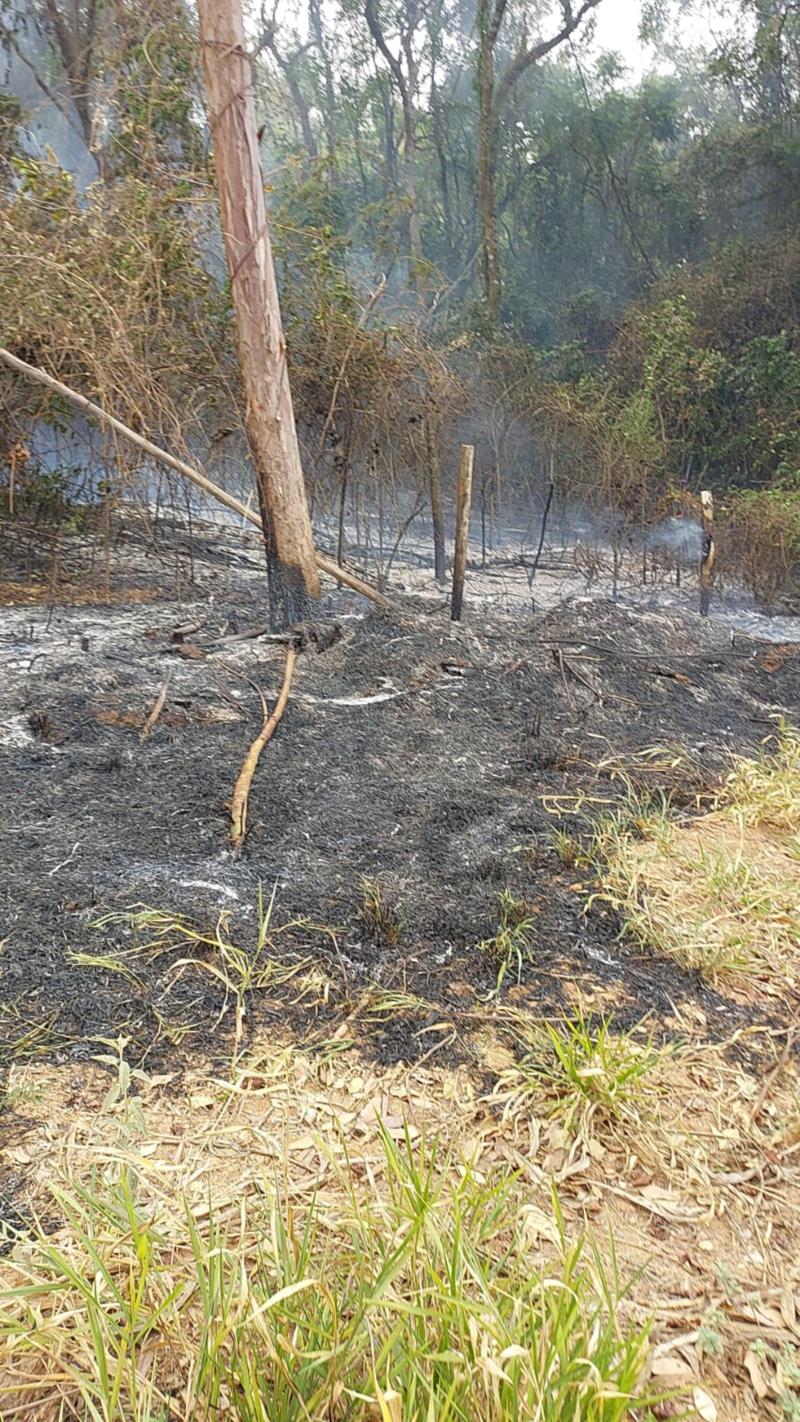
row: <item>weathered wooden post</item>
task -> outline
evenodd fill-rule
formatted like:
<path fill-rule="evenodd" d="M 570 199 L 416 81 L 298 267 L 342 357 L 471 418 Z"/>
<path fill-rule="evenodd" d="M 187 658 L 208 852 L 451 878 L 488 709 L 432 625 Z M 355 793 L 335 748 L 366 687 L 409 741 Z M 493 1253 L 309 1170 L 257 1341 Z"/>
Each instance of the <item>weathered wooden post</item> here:
<path fill-rule="evenodd" d="M 551 454 L 549 486 L 541 521 L 539 542 L 534 560 L 531 569 L 529 581 L 531 586 L 537 572 L 545 541 L 548 518 L 555 491 L 554 470 L 553 456 Z"/>
<path fill-rule="evenodd" d="M 700 493 L 703 536 L 699 574 L 700 594 L 700 616 L 708 616 L 710 605 L 713 572 L 716 560 L 716 552 L 714 538 L 714 515 L 713 494 L 706 489 Z"/>
<path fill-rule="evenodd" d="M 453 569 L 453 579 L 451 617 L 452 621 L 460 621 L 462 608 L 470 523 L 472 483 L 474 460 L 474 445 L 461 444 L 460 450 L 457 495 L 456 530 Z"/>

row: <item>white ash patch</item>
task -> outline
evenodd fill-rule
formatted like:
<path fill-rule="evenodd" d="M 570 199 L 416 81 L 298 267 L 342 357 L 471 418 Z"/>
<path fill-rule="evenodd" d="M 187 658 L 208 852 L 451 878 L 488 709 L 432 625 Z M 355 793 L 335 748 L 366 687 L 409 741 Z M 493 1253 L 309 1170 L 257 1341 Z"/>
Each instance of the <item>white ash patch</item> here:
<path fill-rule="evenodd" d="M 470 610 L 514 613 L 548 612 L 569 604 L 583 606 L 602 601 L 613 601 L 621 608 L 632 613 L 658 612 L 699 618 L 697 578 L 693 571 L 684 571 L 680 587 L 659 569 L 657 583 L 642 584 L 626 565 L 615 581 L 610 571 L 611 549 L 602 553 L 603 563 L 590 580 L 575 563 L 576 547 L 546 548 L 532 582 L 524 562 L 491 560 L 485 567 L 480 564 L 480 548 L 472 544 L 465 585 L 465 617 Z M 800 617 L 788 614 L 776 615 L 758 609 L 752 598 L 741 589 L 717 587 L 713 593 L 709 621 L 738 633 L 771 642 L 800 642 Z M 432 602 L 448 600 L 451 582 L 436 584 L 431 566 L 408 566 L 399 560 L 393 574 L 408 592 Z M 421 558 L 430 550 L 423 542 L 408 545 L 408 550 Z"/>
<path fill-rule="evenodd" d="M 180 879 L 176 881 L 179 887 L 202 889 L 215 893 L 221 898 L 226 898 L 237 903 L 241 900 L 237 891 L 225 885 L 198 879 L 186 880 Z"/>
<path fill-rule="evenodd" d="M 34 744 L 36 740 L 29 727 L 27 714 L 15 714 L 0 722 L 0 746 L 4 749 L 20 749 L 28 747 Z"/>

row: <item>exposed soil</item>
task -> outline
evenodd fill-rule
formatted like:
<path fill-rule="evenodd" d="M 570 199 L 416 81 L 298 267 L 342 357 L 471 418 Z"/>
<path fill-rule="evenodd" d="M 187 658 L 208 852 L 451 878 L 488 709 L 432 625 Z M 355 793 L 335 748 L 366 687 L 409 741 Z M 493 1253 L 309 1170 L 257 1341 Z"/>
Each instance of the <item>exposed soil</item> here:
<path fill-rule="evenodd" d="M 3 609 L 0 648 L 0 784 L 3 804 L 2 981 L 6 1050 L 35 1033 L 33 1045 L 73 1058 L 93 1054 L 98 1037 L 128 1036 L 132 1059 L 220 1049 L 224 990 L 208 973 L 173 968 L 181 950 L 136 964 L 136 982 L 100 966 L 75 966 L 69 952 L 96 953 L 132 940 L 124 924 L 93 928 L 100 915 L 142 905 L 183 914 L 207 930 L 224 911 L 233 941 L 254 943 L 258 888 L 276 892 L 274 923 L 305 921 L 281 938 L 281 957 L 312 953 L 332 982 L 325 1003 L 298 1000 L 292 985 L 253 1008 L 251 1025 L 295 1020 L 298 1031 L 330 1035 L 367 985 L 414 995 L 424 1002 L 362 1031 L 362 1048 L 383 1062 L 413 1059 L 431 1048 L 425 1026 L 446 1008 L 458 1028 L 450 1053 L 464 1052 L 469 1005 L 494 987 L 497 968 L 477 945 L 497 927 L 499 893 L 506 886 L 529 906 L 538 926 L 532 961 L 508 988 L 539 1011 L 557 1008 L 574 980 L 606 984 L 622 1021 L 670 1011 L 676 999 L 696 998 L 722 1033 L 748 1013 L 669 961 L 644 960 L 617 941 L 618 925 L 601 907 L 588 912 L 576 869 L 563 867 L 552 842 L 554 828 L 579 829 L 624 789 L 619 770 L 645 784 L 654 779 L 640 753 L 655 745 L 678 747 L 688 759 L 666 777 L 687 805 L 723 770 L 731 751 L 750 751 L 768 734 L 777 711 L 795 715 L 800 701 L 800 659 L 797 646 L 771 647 L 689 614 L 666 614 L 578 598 L 542 615 L 467 613 L 464 626 L 450 624 L 446 611 L 406 597 L 396 613 L 379 614 L 336 592 L 322 608 L 343 634 L 329 649 L 303 653 L 286 715 L 255 776 L 245 853 L 237 863 L 227 848 L 226 800 L 261 717 L 256 685 L 273 700 L 281 680 L 282 648 L 262 638 L 219 641 L 265 624 L 263 579 L 257 545 L 238 534 L 216 534 L 195 554 L 192 599 Z M 399 939 L 367 929 L 360 915 L 362 877 L 377 880 L 400 925 Z M 158 592 L 164 578 L 134 541 L 118 575 L 123 585 Z M 166 675 L 170 678 L 164 712 L 148 741 L 138 733 Z M 554 805 L 583 811 L 556 821 Z M 201 624 L 174 643 L 173 629 Z"/>

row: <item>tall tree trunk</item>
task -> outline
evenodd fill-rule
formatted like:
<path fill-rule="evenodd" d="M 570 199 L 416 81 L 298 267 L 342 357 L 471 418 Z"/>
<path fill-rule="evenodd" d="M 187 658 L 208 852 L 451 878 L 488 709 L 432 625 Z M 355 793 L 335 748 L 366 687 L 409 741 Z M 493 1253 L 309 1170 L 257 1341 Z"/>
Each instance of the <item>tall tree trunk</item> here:
<path fill-rule="evenodd" d="M 421 223 L 417 192 L 416 159 L 417 145 L 415 101 L 417 92 L 418 66 L 415 50 L 415 34 L 420 18 L 416 5 L 409 3 L 406 8 L 407 25 L 401 29 L 399 56 L 394 53 L 386 38 L 373 0 L 366 0 L 364 12 L 368 27 L 377 48 L 385 60 L 401 101 L 403 120 L 403 145 L 404 149 L 403 192 L 407 208 L 407 229 L 411 263 L 411 284 L 415 291 L 418 308 L 423 309 L 426 298 L 426 283 L 421 233 Z M 384 100 L 388 136 L 391 94 Z"/>
<path fill-rule="evenodd" d="M 388 190 L 396 194 L 399 188 L 397 169 L 397 151 L 394 134 L 394 115 L 393 98 L 389 79 L 381 77 L 380 84 L 380 92 L 384 117 L 384 150 Z"/>
<path fill-rule="evenodd" d="M 83 129 L 87 146 L 91 146 L 93 136 L 90 91 L 92 81 L 93 53 L 96 39 L 97 13 L 96 0 L 89 0 L 83 15 L 77 4 L 69 5 L 67 16 L 55 0 L 44 0 L 44 12 L 56 38 L 69 85 L 70 93 Z"/>
<path fill-rule="evenodd" d="M 236 318 L 239 360 L 244 387 L 246 431 L 256 479 L 265 537 L 271 617 L 274 626 L 284 626 L 309 614 L 310 600 L 319 596 L 320 588 L 294 416 L 260 165 L 250 65 L 245 42 L 241 0 L 198 0 L 200 35 L 221 217 Z"/>
<path fill-rule="evenodd" d="M 779 0 L 756 0 L 754 7 L 756 22 L 755 51 L 758 57 L 759 105 L 763 117 L 767 121 L 782 118 L 785 106 L 783 38 L 786 21 L 786 7 L 782 6 Z"/>
<path fill-rule="evenodd" d="M 315 44 L 321 62 L 325 100 L 323 115 L 326 138 L 327 153 L 332 165 L 336 165 L 338 129 L 337 105 L 332 66 L 325 36 L 321 8 L 321 0 L 309 0 L 308 9 L 310 29 L 314 36 Z"/>
<path fill-rule="evenodd" d="M 476 18 L 478 37 L 476 64 L 476 79 L 478 94 L 478 145 L 477 198 L 481 243 L 483 290 L 489 320 L 494 324 L 499 319 L 501 299 L 501 277 L 497 230 L 496 165 L 499 124 L 505 105 L 519 80 L 526 71 L 564 43 L 581 24 L 585 16 L 599 4 L 601 0 L 582 0 L 576 11 L 568 0 L 562 5 L 561 27 L 549 36 L 530 44 L 524 34 L 512 57 L 496 78 L 495 71 L 495 54 L 501 27 L 506 13 L 508 0 L 477 0 Z"/>
<path fill-rule="evenodd" d="M 414 49 L 413 33 L 409 29 L 403 37 L 402 46 L 406 61 L 406 72 L 401 92 L 404 126 L 404 181 L 409 213 L 409 242 L 412 265 L 412 280 L 418 307 L 421 311 L 426 304 L 427 286 L 423 251 L 416 165 L 417 155 L 417 132 L 415 99 L 418 83 L 417 61 Z"/>
<path fill-rule="evenodd" d="M 369 188 L 367 180 L 367 173 L 364 168 L 364 151 L 362 151 L 361 128 L 357 112 L 352 112 L 350 123 L 352 135 L 352 149 L 355 155 L 355 165 L 358 169 L 358 176 L 361 182 L 361 194 L 366 204 L 369 200 Z"/>
<path fill-rule="evenodd" d="M 429 98 L 429 109 L 431 117 L 431 131 L 434 149 L 436 154 L 446 248 L 449 259 L 453 259 L 455 247 L 448 167 L 445 145 L 445 128 L 437 79 L 437 71 L 441 63 L 442 47 L 442 0 L 438 0 L 428 21 L 431 55 L 431 68 Z"/>
<path fill-rule="evenodd" d="M 303 138 L 303 143 L 310 157 L 315 158 L 319 156 L 311 118 L 311 110 L 296 72 L 296 65 L 308 46 L 302 48 L 292 55 L 283 55 L 279 49 L 276 34 L 276 27 L 273 23 L 266 28 L 263 37 L 263 45 L 272 55 L 278 68 L 283 75 L 299 121 Z"/>
<path fill-rule="evenodd" d="M 403 98 L 404 127 L 404 181 L 405 195 L 408 208 L 408 230 L 412 272 L 412 284 L 418 306 L 421 310 L 425 306 L 427 289 L 422 242 L 420 212 L 417 197 L 416 166 L 416 124 L 412 101 Z"/>
<path fill-rule="evenodd" d="M 353 137 L 354 150 L 361 186 L 364 204 L 368 203 L 369 189 L 363 160 L 362 141 L 361 131 L 357 115 L 353 114 L 351 125 Z"/>
<path fill-rule="evenodd" d="M 310 157 L 315 158 L 319 155 L 312 125 L 310 109 L 299 83 L 295 75 L 290 61 L 285 65 L 284 72 L 286 82 L 300 121 L 304 145 Z"/>
<path fill-rule="evenodd" d="M 479 32 L 477 62 L 478 115 L 477 195 L 481 248 L 481 269 L 483 293 L 488 319 L 493 326 L 499 320 L 501 299 L 500 265 L 497 230 L 496 193 L 496 141 L 494 91 L 494 48 L 496 40 L 496 30 L 490 19 L 488 0 L 479 0 L 478 15 Z"/>

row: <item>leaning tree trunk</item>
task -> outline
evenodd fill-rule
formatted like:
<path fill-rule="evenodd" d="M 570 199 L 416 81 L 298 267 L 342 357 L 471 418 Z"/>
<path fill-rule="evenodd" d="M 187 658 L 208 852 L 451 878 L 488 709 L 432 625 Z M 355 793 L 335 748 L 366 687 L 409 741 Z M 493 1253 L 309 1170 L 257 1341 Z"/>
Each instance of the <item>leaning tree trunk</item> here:
<path fill-rule="evenodd" d="M 309 614 L 309 599 L 319 597 L 319 580 L 293 410 L 260 163 L 250 63 L 246 48 L 241 0 L 198 0 L 199 25 L 221 219 L 236 319 L 239 361 L 244 385 L 246 431 L 257 484 L 266 547 L 271 619 L 275 626 L 284 626 Z"/>

